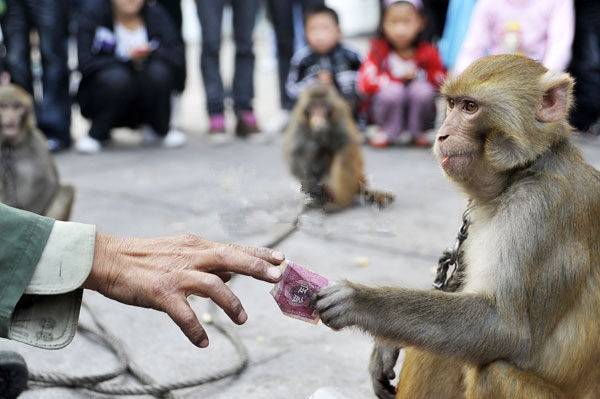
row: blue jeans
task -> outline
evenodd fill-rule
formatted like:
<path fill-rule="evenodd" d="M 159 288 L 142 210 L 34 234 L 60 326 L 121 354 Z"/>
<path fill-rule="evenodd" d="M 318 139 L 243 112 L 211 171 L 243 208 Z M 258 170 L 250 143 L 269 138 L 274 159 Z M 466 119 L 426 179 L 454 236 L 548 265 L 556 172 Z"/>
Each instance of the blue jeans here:
<path fill-rule="evenodd" d="M 40 129 L 45 133 L 47 137 L 57 139 L 67 146 L 71 144 L 70 128 L 71 114 L 71 105 L 69 93 L 69 72 L 67 62 L 67 55 L 69 0 L 7 0 L 7 10 L 2 20 L 2 30 L 7 49 L 8 70 L 14 83 L 23 87 L 29 92 L 33 94 L 33 82 L 30 59 L 31 51 L 29 36 L 30 30 L 35 30 L 39 33 L 42 64 L 42 76 L 43 98 L 36 106 L 36 115 Z"/>
<path fill-rule="evenodd" d="M 224 91 L 222 79 L 220 73 L 220 57 L 223 11 L 225 0 L 196 0 L 201 27 L 202 37 L 201 72 L 206 93 L 208 112 L 211 116 L 224 112 Z M 235 110 L 252 110 L 252 102 L 254 95 L 254 85 L 253 78 L 255 58 L 253 51 L 253 41 L 252 37 L 255 24 L 256 15 L 259 5 L 258 0 L 231 0 L 233 11 L 233 30 L 236 51 L 235 56 L 235 66 L 232 93 Z"/>

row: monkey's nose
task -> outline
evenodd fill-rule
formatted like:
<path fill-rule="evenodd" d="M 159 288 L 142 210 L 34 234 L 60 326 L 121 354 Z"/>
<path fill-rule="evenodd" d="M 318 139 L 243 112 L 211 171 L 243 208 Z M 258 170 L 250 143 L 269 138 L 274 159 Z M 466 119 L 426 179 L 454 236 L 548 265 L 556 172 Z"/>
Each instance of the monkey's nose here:
<path fill-rule="evenodd" d="M 446 134 L 447 135 L 439 135 L 438 137 L 438 141 L 441 142 L 442 142 L 450 136 Z"/>

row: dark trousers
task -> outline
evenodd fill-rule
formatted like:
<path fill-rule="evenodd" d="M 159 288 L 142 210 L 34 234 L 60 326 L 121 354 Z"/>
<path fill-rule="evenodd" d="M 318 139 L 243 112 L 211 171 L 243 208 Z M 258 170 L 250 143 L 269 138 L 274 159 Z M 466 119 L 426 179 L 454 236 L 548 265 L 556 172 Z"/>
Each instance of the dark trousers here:
<path fill-rule="evenodd" d="M 103 141 L 110 139 L 110 132 L 112 128 L 125 126 L 135 128 L 142 124 L 148 124 L 158 134 L 162 136 L 166 135 L 169 129 L 171 109 L 171 96 L 174 84 L 171 77 L 172 72 L 166 63 L 156 58 L 148 62 L 142 70 L 135 69 L 129 64 L 115 64 L 95 74 L 86 84 L 85 98 L 81 103 L 82 114 L 92 122 L 89 135 L 96 140 Z"/>
<path fill-rule="evenodd" d="M 182 31 L 183 21 L 181 2 L 180 0 L 158 0 L 158 2 L 167 12 L 174 24 L 179 41 L 182 43 L 184 42 Z M 183 91 L 184 87 L 179 87 L 176 91 Z M 185 69 L 183 74 L 187 75 L 187 71 Z"/>
<path fill-rule="evenodd" d="M 2 20 L 2 30 L 7 49 L 8 70 L 14 83 L 26 89 L 29 93 L 33 93 L 33 79 L 31 69 L 31 60 L 30 31 L 37 30 L 40 40 L 40 47 L 42 66 L 42 77 L 43 97 L 40 103 L 36 103 L 36 115 L 40 129 L 50 138 L 56 138 L 68 146 L 71 142 L 70 130 L 71 112 L 71 106 L 69 94 L 69 72 L 67 62 L 67 53 L 69 4 L 69 0 L 7 0 L 7 10 Z"/>
<path fill-rule="evenodd" d="M 224 92 L 222 79 L 220 73 L 220 58 L 222 19 L 225 0 L 196 0 L 197 7 L 201 25 L 202 39 L 201 72 L 207 100 L 208 112 L 211 115 L 223 113 L 224 109 Z M 253 51 L 253 41 L 252 37 L 254 28 L 257 10 L 259 5 L 258 0 L 231 0 L 233 11 L 233 30 L 235 45 L 235 65 L 232 94 L 235 110 L 252 110 L 252 102 L 254 95 L 254 85 L 253 78 L 255 58 Z"/>
<path fill-rule="evenodd" d="M 294 29 L 293 6 L 294 0 L 267 0 L 267 7 L 274 30 L 277 44 L 278 73 L 280 98 L 281 108 L 289 110 L 293 107 L 294 102 L 289 98 L 285 89 L 285 85 L 290 69 L 290 62 L 294 52 L 294 40 L 295 34 Z M 324 5 L 324 0 L 302 0 L 301 3 L 304 10 L 320 5 Z"/>
<path fill-rule="evenodd" d="M 571 122 L 578 130 L 587 131 L 600 117 L 600 5 L 592 1 L 576 3 L 576 29 L 573 47 L 573 55 L 569 71 L 576 79 L 575 92 L 576 105 L 571 115 Z"/>

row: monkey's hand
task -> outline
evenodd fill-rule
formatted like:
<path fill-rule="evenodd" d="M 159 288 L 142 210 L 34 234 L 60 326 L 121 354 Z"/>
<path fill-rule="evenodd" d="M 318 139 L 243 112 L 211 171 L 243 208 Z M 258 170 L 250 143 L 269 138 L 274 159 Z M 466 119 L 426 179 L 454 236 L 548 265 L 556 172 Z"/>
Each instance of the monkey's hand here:
<path fill-rule="evenodd" d="M 358 306 L 359 286 L 348 281 L 342 281 L 333 285 L 318 292 L 314 299 L 314 307 L 318 312 L 323 323 L 334 330 L 339 330 L 347 327 L 354 326 L 365 327 L 357 324 L 367 319 L 367 315 L 363 315 L 361 310 Z"/>
<path fill-rule="evenodd" d="M 397 389 L 390 383 L 395 377 L 394 368 L 397 362 L 399 355 L 399 348 L 394 347 L 375 342 L 371 355 L 369 366 L 369 371 L 374 392 L 379 399 L 393 399 Z"/>

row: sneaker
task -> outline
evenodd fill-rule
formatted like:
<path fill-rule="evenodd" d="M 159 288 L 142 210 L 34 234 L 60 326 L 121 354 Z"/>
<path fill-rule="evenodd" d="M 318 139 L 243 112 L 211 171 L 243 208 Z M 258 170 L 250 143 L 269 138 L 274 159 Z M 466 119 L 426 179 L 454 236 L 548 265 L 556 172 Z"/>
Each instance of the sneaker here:
<path fill-rule="evenodd" d="M 389 136 L 385 133 L 380 131 L 369 138 L 369 143 L 372 147 L 379 148 L 384 148 L 388 147 L 391 143 Z"/>
<path fill-rule="evenodd" d="M 166 148 L 178 148 L 183 146 L 187 142 L 187 138 L 185 134 L 179 130 L 175 129 L 171 129 L 167 134 L 162 140 L 162 146 Z"/>
<path fill-rule="evenodd" d="M 47 141 L 48 148 L 50 152 L 55 153 L 68 149 L 68 148 L 67 144 L 66 144 L 60 140 L 55 138 L 48 138 Z"/>
<path fill-rule="evenodd" d="M 25 361 L 22 356 L 14 352 L 0 352 L 0 398 L 15 399 L 26 389 L 28 380 L 28 369 Z"/>
<path fill-rule="evenodd" d="M 425 148 L 430 148 L 432 145 L 432 141 L 427 137 L 423 135 L 414 138 L 413 142 L 416 147 Z"/>
<path fill-rule="evenodd" d="M 405 146 L 410 145 L 413 141 L 413 139 L 409 132 L 402 132 L 400 135 L 393 140 L 394 144 L 401 146 Z"/>
<path fill-rule="evenodd" d="M 209 134 L 219 134 L 224 133 L 226 132 L 225 123 L 225 118 L 224 114 L 214 114 L 216 115 L 211 115 L 209 119 Z"/>
<path fill-rule="evenodd" d="M 236 135 L 239 137 L 246 137 L 252 134 L 259 133 L 256 116 L 253 111 L 240 111 L 236 113 L 237 118 Z"/>
<path fill-rule="evenodd" d="M 287 127 L 289 123 L 290 119 L 290 111 L 286 110 L 282 110 L 271 118 L 270 118 L 268 122 L 264 127 L 265 132 L 274 134 L 278 133 L 282 133 Z"/>
<path fill-rule="evenodd" d="M 102 147 L 101 143 L 97 140 L 89 136 L 85 136 L 76 141 L 75 148 L 79 153 L 91 155 L 99 153 L 101 151 Z"/>
<path fill-rule="evenodd" d="M 142 145 L 145 146 L 151 146 L 158 145 L 161 141 L 160 137 L 157 134 L 152 128 L 148 126 L 144 126 L 141 131 L 142 135 Z"/>

